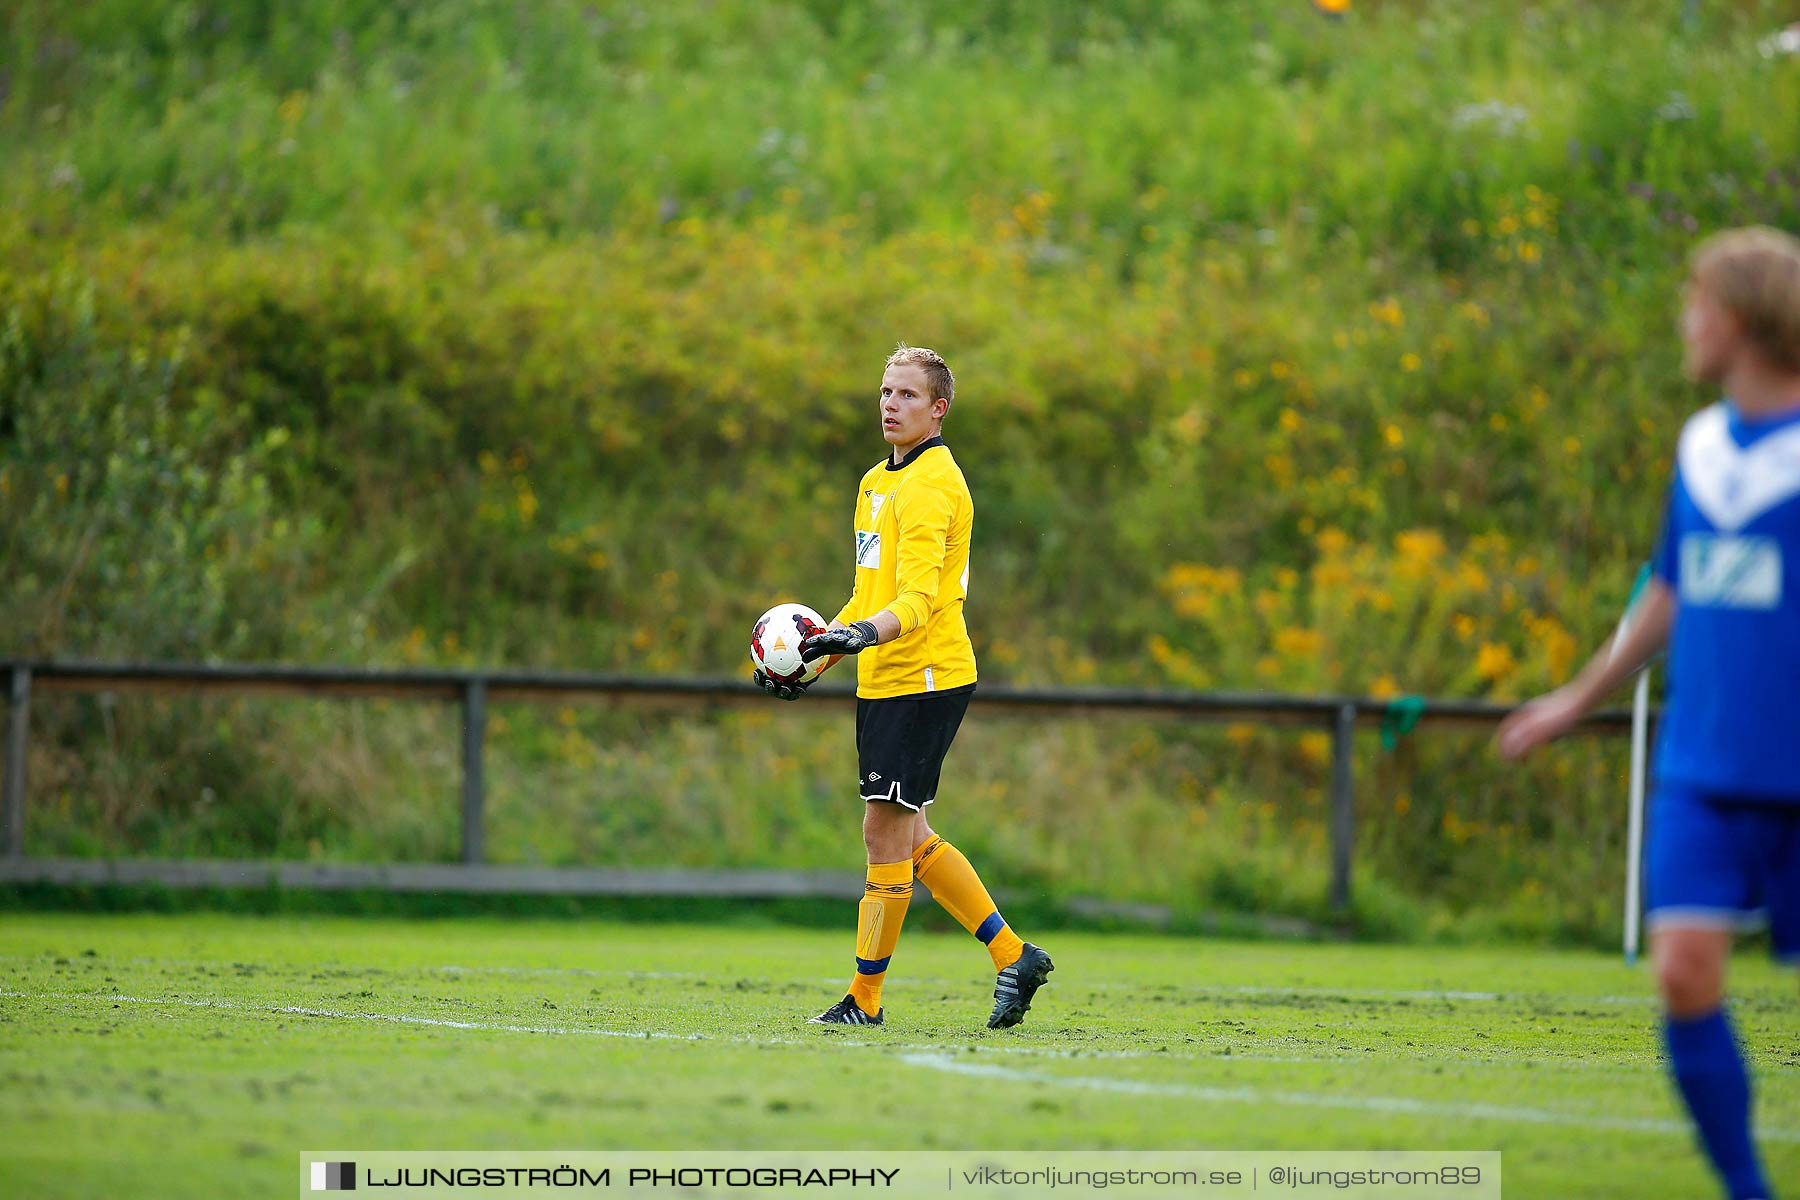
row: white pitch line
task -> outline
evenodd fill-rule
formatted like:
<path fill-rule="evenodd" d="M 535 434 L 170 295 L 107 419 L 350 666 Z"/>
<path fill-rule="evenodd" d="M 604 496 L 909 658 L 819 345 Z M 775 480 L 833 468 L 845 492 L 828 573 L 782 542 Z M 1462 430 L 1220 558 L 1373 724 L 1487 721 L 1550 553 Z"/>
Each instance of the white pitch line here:
<path fill-rule="evenodd" d="M 311 1006 L 241 1004 L 228 1000 L 185 997 L 145 997 L 122 994 L 71 992 L 28 992 L 0 989 L 0 997 L 218 1009 L 436 1028 L 543 1035 L 588 1036 L 626 1040 L 658 1040 L 754 1046 L 777 1045 L 810 1048 L 863 1048 L 889 1051 L 952 1052 L 1069 1060 L 1152 1060 L 1222 1064 L 1234 1062 L 1281 1065 L 1343 1065 L 1369 1062 L 1367 1055 L 1331 1057 L 1242 1053 L 1234 1048 L 1211 1052 L 1199 1051 L 1076 1049 L 948 1043 L 877 1042 L 833 1036 L 835 1031 L 820 1030 L 820 1036 L 808 1038 L 737 1037 L 638 1030 L 620 1030 L 586 1026 L 537 1025 L 438 1018 L 407 1014 L 360 1012 Z M 1593 1064 L 1583 1060 L 1478 1060 L 1448 1059 L 1436 1061 L 1474 1068 L 1606 1070 L 1628 1075 L 1656 1069 L 1625 1064 Z"/>
<path fill-rule="evenodd" d="M 976 1053 L 1071 1059 L 1159 1059 L 1175 1061 L 1238 1062 L 1313 1065 L 1366 1061 L 1359 1058 L 1328 1058 L 1245 1054 L 1236 1052 L 1207 1054 L 1153 1050 L 1080 1050 L 1017 1046 L 970 1046 L 964 1043 L 885 1043 L 833 1036 L 835 1031 L 821 1031 L 821 1037 L 831 1040 L 767 1037 L 736 1037 L 701 1034 L 682 1035 L 659 1031 L 628 1031 L 585 1026 L 527 1025 L 340 1010 L 307 1006 L 245 1005 L 226 1000 L 176 997 L 143 997 L 120 994 L 65 992 L 30 993 L 0 989 L 0 998 L 54 999 L 218 1009 L 283 1014 L 439 1028 L 546 1035 L 568 1035 L 641 1040 L 668 1040 L 737 1045 L 880 1049 L 894 1051 L 972 1051 Z M 1517 1061 L 1491 1064 L 1512 1066 Z"/>
<path fill-rule="evenodd" d="M 1692 1128 L 1686 1122 L 1664 1119 L 1591 1116 L 1530 1107 L 1426 1101 L 1402 1097 L 1337 1095 L 1237 1087 L 1214 1087 L 1089 1076 L 1068 1076 L 965 1061 L 943 1054 L 901 1053 L 900 1060 L 916 1066 L 982 1079 L 1033 1083 L 1142 1096 L 1166 1096 L 1228 1104 L 1320 1107 L 1367 1112 L 1580 1127 L 1626 1132 L 1692 1135 Z M 1759 1141 L 1800 1142 L 1800 1130 L 1762 1129 L 1755 1132 Z"/>
<path fill-rule="evenodd" d="M 771 1045 L 923 1051 L 967 1050 L 988 1054 L 1006 1054 L 1075 1059 L 1122 1059 L 1153 1058 L 1187 1061 L 1233 1061 L 1287 1064 L 1332 1064 L 1359 1060 L 1239 1054 L 1199 1054 L 1143 1050 L 1070 1050 L 1039 1047 L 997 1046 L 968 1046 L 962 1043 L 884 1043 L 832 1036 L 835 1031 L 820 1031 L 829 1040 L 767 1037 L 739 1037 L 647 1031 L 616 1030 L 589 1026 L 530 1025 L 437 1018 L 406 1014 L 376 1013 L 291 1005 L 246 1005 L 227 1000 L 184 997 L 145 997 L 122 994 L 70 992 L 28 992 L 0 989 L 0 998 L 53 999 L 156 1006 L 170 1006 L 295 1015 L 438 1028 L 547 1035 L 578 1035 L 637 1040 L 667 1040 L 760 1046 Z"/>
<path fill-rule="evenodd" d="M 740 1041 L 750 1044 L 768 1044 L 767 1040 L 747 1039 L 715 1039 L 702 1034 L 678 1034 L 661 1031 L 628 1031 L 586 1027 L 530 1025 L 445 1019 L 403 1014 L 360 1012 L 296 1005 L 245 1005 L 223 1000 L 176 997 L 143 997 L 120 994 L 84 993 L 29 993 L 0 989 L 0 997 L 36 999 L 48 998 L 156 1006 L 162 1005 L 290 1015 L 477 1031 L 556 1035 L 582 1035 L 623 1039 L 693 1041 Z M 801 1045 L 808 1044 L 797 1040 L 787 1044 Z"/>
<path fill-rule="evenodd" d="M 686 1041 L 737 1045 L 866 1048 L 894 1051 L 954 1051 L 1068 1060 L 1153 1060 L 1223 1064 L 1237 1062 L 1271 1065 L 1353 1065 L 1372 1061 L 1367 1053 L 1337 1056 L 1257 1054 L 1228 1046 L 1215 1050 L 1176 1050 L 1070 1049 L 1028 1046 L 996 1046 L 962 1043 L 920 1043 L 872 1042 L 840 1037 L 828 1042 L 808 1038 L 734 1037 L 578 1026 L 539 1025 L 461 1020 L 404 1014 L 360 1012 L 307 1006 L 246 1005 L 227 1000 L 175 997 L 150 997 L 65 991 L 32 993 L 0 989 L 0 997 L 59 999 L 238 1010 L 427 1027 L 547 1035 L 590 1036 L 619 1039 Z M 1466 1068 L 1515 1071 L 1533 1069 L 1624 1074 L 1660 1073 L 1657 1064 L 1602 1063 L 1583 1059 L 1530 1058 L 1449 1058 L 1430 1061 Z M 1773 1063 L 1760 1068 L 1765 1073 L 1787 1074 L 1795 1069 Z M 1401 1060 L 1410 1065 L 1422 1065 L 1426 1059 Z"/>
<path fill-rule="evenodd" d="M 954 1059 L 944 1051 L 968 1053 L 980 1056 L 1017 1056 L 1066 1060 L 1157 1060 L 1227 1065 L 1233 1062 L 1284 1065 L 1360 1065 L 1372 1061 L 1364 1056 L 1330 1058 L 1236 1053 L 1193 1053 L 1158 1050 L 1078 1050 L 1023 1046 L 990 1046 L 966 1044 L 877 1042 L 848 1038 L 725 1037 L 654 1030 L 620 1030 L 586 1026 L 536 1025 L 437 1018 L 406 1014 L 360 1012 L 310 1006 L 240 1004 L 226 1000 L 185 997 L 143 997 L 120 994 L 61 992 L 30 993 L 0 988 L 0 997 L 206 1008 L 458 1030 L 556 1036 L 590 1036 L 608 1039 L 836 1049 L 871 1049 L 898 1053 L 904 1061 L 965 1073 L 1010 1070 Z M 1464 1067 L 1518 1070 L 1542 1066 L 1549 1069 L 1606 1070 L 1622 1074 L 1661 1073 L 1654 1065 L 1590 1064 L 1582 1060 L 1445 1060 L 1436 1061 Z M 1209 1098 L 1213 1093 L 1250 1094 L 1255 1089 L 1221 1089 L 1128 1080 L 1109 1080 L 1109 1090 L 1158 1095 L 1173 1087 L 1175 1094 Z M 1093 1078 L 1043 1075 L 1044 1080 L 1066 1086 Z M 1347 1102 L 1349 1107 L 1364 1106 L 1362 1098 L 1323 1097 L 1318 1104 Z M 1406 1106 L 1426 1103 L 1396 1098 L 1393 1111 L 1413 1111 Z M 1305 1093 L 1254 1093 L 1260 1096 L 1301 1096 Z M 1423 1066 L 1425 1060 L 1404 1060 L 1401 1066 Z M 1800 1140 L 1799 1134 L 1776 1136 L 1775 1140 Z M 1026 1071 L 1019 1078 L 1040 1076 Z M 1473 1108 L 1458 1108 L 1466 1116 Z"/>
<path fill-rule="evenodd" d="M 1584 1004 L 1642 1006 L 1655 1004 L 1655 997 L 1649 993 L 1633 995 L 1572 996 L 1560 993 L 1517 992 L 1447 989 L 1346 988 L 1300 985 L 1197 984 L 1150 987 L 1112 980 L 1097 980 L 1080 985 L 1098 991 L 1159 992 L 1198 995 L 1486 1003 L 1553 1003 L 1561 1010 Z M 494 974 L 560 977 L 617 977 L 641 979 L 704 980 L 743 978 L 757 983 L 814 985 L 820 983 L 841 984 L 838 976 L 811 978 L 734 975 L 730 972 L 703 972 L 503 965 L 420 964 L 409 967 L 382 967 L 384 973 L 400 975 L 413 971 L 459 975 Z M 964 986 L 968 979 L 925 976 L 902 977 L 888 985 L 902 987 Z M 180 960 L 136 958 L 123 961 L 135 964 L 218 968 L 224 960 Z M 263 970 L 359 969 L 359 964 L 257 964 Z M 0 961 L 42 961 L 43 955 L 0 955 Z"/>
<path fill-rule="evenodd" d="M 1091 1076 L 1069 1076 L 966 1061 L 943 1052 L 944 1046 L 909 1046 L 834 1039 L 830 1041 L 768 1038 L 715 1038 L 699 1034 L 465 1021 L 397 1014 L 354 1012 L 305 1006 L 256 1006 L 199 998 L 148 998 L 120 994 L 34 993 L 0 989 L 0 996 L 15 998 L 57 998 L 106 1002 L 222 1009 L 487 1032 L 596 1036 L 616 1039 L 841 1048 L 851 1047 L 896 1050 L 901 1061 L 911 1065 L 967 1076 L 1144 1096 L 1169 1096 L 1218 1103 L 1336 1108 L 1353 1111 L 1570 1126 L 1617 1131 L 1691 1136 L 1692 1130 L 1685 1122 L 1652 1118 L 1608 1118 L 1517 1106 L 1432 1102 L 1403 1097 L 1337 1095 L 1239 1087 L 1218 1087 Z M 1764 1141 L 1800 1143 L 1800 1130 L 1762 1129 L 1756 1135 Z M 994 1048 L 990 1053 L 1016 1052 L 1027 1048 Z M 1326 1064 L 1345 1060 L 1301 1060 Z"/>
<path fill-rule="evenodd" d="M 1542 999 L 1567 1004 L 1641 1005 L 1655 1002 L 1652 995 L 1569 996 L 1555 993 L 1511 993 L 1473 990 L 1431 989 L 1337 988 L 1319 986 L 1245 985 L 1209 984 L 1179 985 L 1150 989 L 1134 984 L 1105 980 L 1082 984 L 1095 990 L 1170 991 L 1178 993 L 1259 996 L 1483 1002 L 1520 1002 Z M 490 965 L 477 967 L 447 964 L 423 969 L 455 974 L 497 973 L 527 975 L 619 976 L 654 979 L 717 979 L 730 975 L 718 973 Z M 911 976 L 894 981 L 901 985 L 934 986 L 955 985 L 966 981 L 941 977 Z M 757 982 L 811 984 L 822 980 L 745 976 Z M 837 983 L 836 976 L 821 981 Z"/>

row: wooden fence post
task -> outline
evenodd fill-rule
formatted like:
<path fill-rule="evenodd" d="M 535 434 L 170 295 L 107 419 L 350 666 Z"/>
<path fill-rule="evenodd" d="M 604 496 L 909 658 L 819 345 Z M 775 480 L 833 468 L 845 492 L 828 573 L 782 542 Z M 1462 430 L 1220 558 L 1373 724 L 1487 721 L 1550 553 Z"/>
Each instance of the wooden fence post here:
<path fill-rule="evenodd" d="M 1346 702 L 1338 707 L 1333 722 L 1332 767 L 1330 781 L 1330 845 L 1331 853 L 1330 908 L 1334 914 L 1341 916 L 1349 912 L 1351 893 L 1351 865 L 1354 824 L 1354 741 L 1357 711 L 1355 703 Z"/>
<path fill-rule="evenodd" d="M 22 858 L 24 854 L 24 816 L 31 679 L 31 668 L 24 664 L 13 664 L 10 674 L 8 734 L 3 794 L 0 805 L 4 810 L 4 852 L 10 858 Z"/>
<path fill-rule="evenodd" d="M 484 748 L 487 686 L 483 679 L 475 678 L 465 683 L 462 706 L 462 731 L 461 858 L 464 863 L 475 864 L 484 861 Z"/>

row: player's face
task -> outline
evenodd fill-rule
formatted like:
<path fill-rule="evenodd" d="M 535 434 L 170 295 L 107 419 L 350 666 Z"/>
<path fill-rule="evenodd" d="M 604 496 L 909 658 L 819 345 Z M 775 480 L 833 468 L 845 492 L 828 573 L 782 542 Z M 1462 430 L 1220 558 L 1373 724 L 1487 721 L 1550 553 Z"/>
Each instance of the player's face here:
<path fill-rule="evenodd" d="M 1684 348 L 1684 370 L 1691 379 L 1704 383 L 1720 383 L 1724 378 L 1739 350 L 1740 330 L 1736 318 L 1701 288 L 1690 285 L 1686 290 L 1680 325 Z"/>
<path fill-rule="evenodd" d="M 893 446 L 910 447 L 932 435 L 948 406 L 948 401 L 930 398 L 929 385 L 923 368 L 913 364 L 897 364 L 887 368 L 882 379 L 880 395 L 880 410 L 884 439 Z"/>

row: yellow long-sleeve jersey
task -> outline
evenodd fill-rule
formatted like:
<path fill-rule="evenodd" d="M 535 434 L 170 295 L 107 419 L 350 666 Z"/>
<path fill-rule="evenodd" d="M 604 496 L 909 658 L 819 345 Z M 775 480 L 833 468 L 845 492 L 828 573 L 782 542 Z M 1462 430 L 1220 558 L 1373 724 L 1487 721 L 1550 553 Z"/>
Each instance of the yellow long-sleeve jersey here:
<path fill-rule="evenodd" d="M 845 623 L 866 619 L 888 608 L 900 621 L 900 637 L 860 652 L 858 658 L 858 697 L 880 699 L 952 689 L 977 682 L 976 661 L 964 618 L 974 506 L 967 484 L 948 447 L 935 437 L 915 448 L 898 466 L 889 459 L 870 469 L 860 481 L 854 521 L 856 565 L 854 594 L 835 619 Z"/>

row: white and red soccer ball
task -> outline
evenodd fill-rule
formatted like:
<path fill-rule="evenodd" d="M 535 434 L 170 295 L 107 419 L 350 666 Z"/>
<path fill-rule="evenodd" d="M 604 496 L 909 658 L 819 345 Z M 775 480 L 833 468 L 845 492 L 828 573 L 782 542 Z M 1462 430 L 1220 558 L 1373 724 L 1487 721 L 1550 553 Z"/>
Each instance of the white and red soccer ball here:
<path fill-rule="evenodd" d="M 753 627 L 750 649 L 752 662 L 774 680 L 783 684 L 809 683 L 821 673 L 830 661 L 827 657 L 821 657 L 808 664 L 801 660 L 800 643 L 806 636 L 826 630 L 826 622 L 817 612 L 802 604 L 785 603 L 774 606 L 760 617 Z"/>

